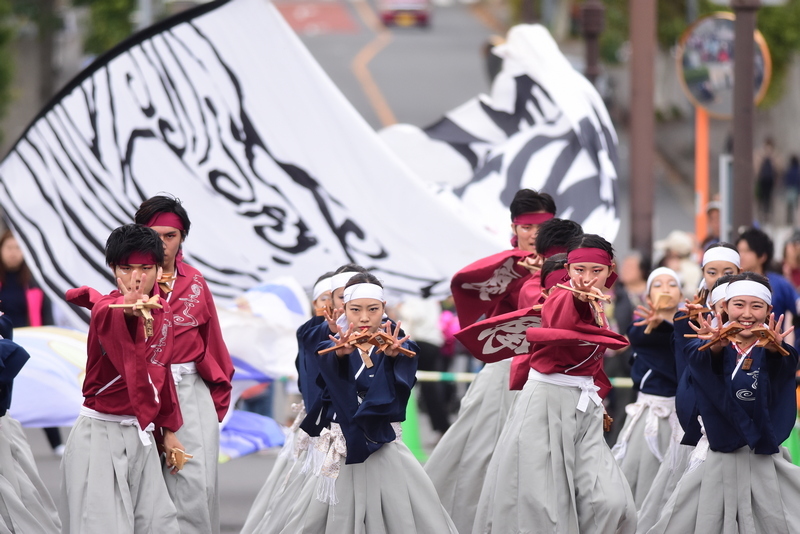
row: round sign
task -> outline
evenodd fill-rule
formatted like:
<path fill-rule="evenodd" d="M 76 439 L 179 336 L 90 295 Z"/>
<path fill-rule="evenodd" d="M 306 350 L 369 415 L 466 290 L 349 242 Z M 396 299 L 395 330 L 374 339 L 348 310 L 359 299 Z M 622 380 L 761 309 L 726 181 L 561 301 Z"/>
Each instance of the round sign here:
<path fill-rule="evenodd" d="M 712 118 L 731 119 L 733 112 L 734 77 L 734 54 L 735 18 L 732 13 L 722 12 L 699 19 L 685 31 L 680 40 L 677 55 L 677 62 L 679 79 L 685 92 L 694 105 L 703 107 Z M 755 47 L 754 62 L 754 99 L 757 105 L 765 95 L 771 78 L 771 61 L 767 45 L 761 33 L 757 29 L 754 34 Z"/>

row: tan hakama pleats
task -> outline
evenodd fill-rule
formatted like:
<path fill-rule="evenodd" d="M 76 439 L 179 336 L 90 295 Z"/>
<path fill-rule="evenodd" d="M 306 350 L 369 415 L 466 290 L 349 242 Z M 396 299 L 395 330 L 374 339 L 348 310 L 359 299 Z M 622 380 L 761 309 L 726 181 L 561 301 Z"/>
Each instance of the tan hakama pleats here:
<path fill-rule="evenodd" d="M 682 445 L 678 442 L 674 442 L 670 445 L 648 493 L 639 509 L 637 529 L 637 533 L 644 534 L 656 523 L 664 507 L 687 468 L 690 456 L 695 449 L 695 446 Z"/>
<path fill-rule="evenodd" d="M 682 534 L 693 532 L 708 534 L 800 534 L 800 467 L 789 462 L 784 452 L 768 455 L 757 455 L 746 446 L 731 453 L 708 451 L 705 461 L 683 475 L 666 504 L 658 521 L 648 532 L 655 534 L 671 533 Z"/>
<path fill-rule="evenodd" d="M 473 534 L 540 533 L 575 534 L 582 533 L 633 533 L 636 527 L 636 510 L 628 484 L 603 437 L 603 408 L 590 401 L 584 413 L 575 409 L 582 395 L 579 388 L 562 386 L 529 379 L 516 399 L 496 448 L 484 483 L 473 529 Z"/>
<path fill-rule="evenodd" d="M 288 434 L 286 441 L 267 479 L 258 494 L 249 512 L 240 534 L 250 534 L 266 531 L 267 525 L 285 525 L 292 508 L 298 500 L 307 478 L 316 479 L 313 473 L 316 467 L 311 461 L 309 450 L 316 442 L 316 438 L 311 438 L 299 426 L 306 415 L 305 410 L 301 408 Z"/>
<path fill-rule="evenodd" d="M 166 489 L 156 446 L 149 431 L 150 445 L 144 446 L 138 428 L 88 417 L 82 415 L 77 420 L 68 438 L 62 464 L 62 492 L 59 508 L 63 523 L 61 531 L 65 534 L 180 534 L 175 507 Z"/>
<path fill-rule="evenodd" d="M 175 433 L 187 453 L 194 455 L 176 475 L 169 474 L 170 469 L 164 466 L 163 474 L 168 492 L 175 505 L 181 532 L 186 533 L 200 532 L 210 534 L 220 533 L 219 516 L 218 473 L 220 428 L 214 404 L 209 390 L 200 374 L 182 374 L 181 381 L 175 385 L 183 418 L 183 426 Z"/>
<path fill-rule="evenodd" d="M 319 484 L 323 484 L 324 476 L 306 478 L 304 486 L 292 505 L 287 518 L 280 521 L 264 521 L 255 532 L 262 534 L 282 533 L 287 534 L 315 533 L 394 534 L 422 533 L 441 534 L 459 534 L 455 526 L 440 502 L 432 483 L 414 456 L 400 440 L 384 445 L 363 463 L 347 465 L 342 457 L 339 466 L 339 473 L 335 483 L 336 505 L 318 499 Z"/>
<path fill-rule="evenodd" d="M 461 533 L 471 532 L 481 491 L 488 467 L 512 404 L 518 392 L 509 390 L 509 382 L 511 359 L 487 364 L 479 373 L 462 400 L 457 419 L 442 437 L 425 465 L 425 470 L 433 483 L 444 507 Z"/>
<path fill-rule="evenodd" d="M 54 534 L 60 532 L 61 524 L 56 507 L 38 472 L 32 453 L 19 422 L 4 414 L 0 419 L 0 534 L 7 532 L 17 534 L 35 533 L 40 534 Z"/>
<path fill-rule="evenodd" d="M 676 412 L 674 397 L 662 397 L 640 393 L 636 402 L 626 406 L 627 418 L 612 452 L 617 460 L 630 486 L 637 509 L 641 509 L 643 503 L 660 468 L 672 441 L 676 440 L 681 431 Z"/>

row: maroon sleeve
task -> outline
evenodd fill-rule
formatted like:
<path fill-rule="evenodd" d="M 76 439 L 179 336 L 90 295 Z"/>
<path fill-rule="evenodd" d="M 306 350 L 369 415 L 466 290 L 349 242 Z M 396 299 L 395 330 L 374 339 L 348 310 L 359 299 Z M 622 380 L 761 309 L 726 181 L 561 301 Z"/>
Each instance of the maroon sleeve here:
<path fill-rule="evenodd" d="M 150 339 L 145 338 L 142 318 L 126 316 L 123 309 L 110 308 L 109 304 L 123 304 L 123 296 L 113 294 L 96 302 L 92 311 L 92 322 L 101 345 L 106 355 L 122 377 L 127 387 L 130 401 L 140 425 L 145 429 L 151 422 L 174 431 L 182 426 L 182 418 L 177 401 L 177 395 L 169 367 L 172 350 L 172 338 L 171 321 L 166 321 L 171 315 L 167 303 L 162 300 L 163 310 L 153 310 L 154 324 L 154 336 Z"/>
<path fill-rule="evenodd" d="M 594 319 L 590 305 L 575 298 L 572 292 L 567 290 L 555 287 L 545 302 L 542 309 L 542 323 L 548 327 L 571 329 L 583 323 L 589 323 L 594 324 Z"/>
<path fill-rule="evenodd" d="M 83 287 L 66 290 L 65 300 L 70 303 L 91 310 L 98 301 L 103 298 L 102 294 L 96 290 L 87 286 L 81 286 Z"/>
<path fill-rule="evenodd" d="M 519 293 L 517 305 L 519 309 L 531 307 L 538 304 L 540 300 L 542 291 L 541 286 L 541 272 L 538 271 L 531 274 L 531 275 L 523 284 Z"/>
<path fill-rule="evenodd" d="M 204 356 L 197 364 L 198 372 L 208 385 L 218 416 L 218 421 L 222 421 L 229 408 L 231 396 L 231 382 L 234 371 L 234 367 L 229 353 L 223 339 L 216 309 L 211 292 L 208 288 L 204 279 L 202 279 L 206 307 L 209 315 L 208 321 L 199 327 L 205 350 Z"/>

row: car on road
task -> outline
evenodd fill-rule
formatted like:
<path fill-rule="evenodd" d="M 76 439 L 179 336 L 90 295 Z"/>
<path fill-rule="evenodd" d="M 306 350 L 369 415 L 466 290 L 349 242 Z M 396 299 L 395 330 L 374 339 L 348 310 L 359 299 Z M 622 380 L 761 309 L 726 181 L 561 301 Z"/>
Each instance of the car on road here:
<path fill-rule="evenodd" d="M 380 0 L 378 8 L 381 20 L 385 26 L 415 26 L 428 27 L 430 22 L 431 8 L 430 0 Z"/>

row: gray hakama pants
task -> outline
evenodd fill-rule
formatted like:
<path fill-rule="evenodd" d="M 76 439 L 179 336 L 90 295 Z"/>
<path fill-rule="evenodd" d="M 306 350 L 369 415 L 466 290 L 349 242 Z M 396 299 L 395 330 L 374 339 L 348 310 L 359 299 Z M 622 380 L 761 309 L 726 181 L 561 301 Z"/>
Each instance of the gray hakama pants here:
<path fill-rule="evenodd" d="M 603 407 L 589 400 L 584 412 L 575 409 L 582 398 L 581 389 L 529 379 L 515 401 L 491 461 L 483 487 L 473 530 L 474 534 L 494 533 L 499 534 L 513 533 L 606 534 L 634 532 L 636 527 L 636 510 L 628 484 L 603 437 Z"/>
<path fill-rule="evenodd" d="M 667 502 L 657 523 L 649 532 L 654 533 L 753 534 L 796 534 L 800 531 L 800 467 L 791 463 L 783 452 L 770 455 L 757 455 L 746 446 L 731 453 L 709 451 L 704 461 L 693 470 L 685 473 Z"/>
<path fill-rule="evenodd" d="M 251 534 L 264 531 L 267 525 L 285 525 L 289 512 L 299 497 L 307 478 L 316 479 L 313 473 L 316 466 L 311 461 L 311 456 L 308 452 L 309 447 L 314 447 L 316 439 L 308 436 L 299 426 L 306 414 L 301 410 L 290 430 L 285 443 L 267 479 L 255 499 L 240 534 Z"/>
<path fill-rule="evenodd" d="M 623 428 L 618 437 L 617 444 L 612 448 L 612 452 L 617 460 L 630 486 L 638 511 L 644 501 L 659 470 L 668 448 L 679 432 L 680 427 L 675 410 L 674 397 L 662 397 L 640 393 L 636 402 L 626 406 L 627 417 Z"/>
<path fill-rule="evenodd" d="M 442 437 L 425 465 L 425 470 L 433 483 L 444 507 L 448 512 L 461 533 L 471 532 L 486 472 L 517 392 L 509 390 L 509 383 L 511 360 L 504 360 L 499 362 L 487 364 L 479 373 L 462 400 L 457 419 Z"/>
<path fill-rule="evenodd" d="M 686 470 L 691 454 L 695 450 L 695 446 L 683 445 L 678 442 L 672 442 L 668 450 L 648 493 L 639 509 L 637 529 L 637 533 L 646 533 L 657 521 L 666 503 Z"/>
<path fill-rule="evenodd" d="M 61 524 L 56 507 L 40 476 L 31 451 L 19 422 L 4 414 L 0 419 L 0 533 L 9 532 L 19 534 L 33 533 L 40 534 L 54 534 L 61 531 Z"/>
<path fill-rule="evenodd" d="M 169 496 L 163 478 L 161 465 L 151 433 L 146 433 L 151 443 L 147 447 L 143 444 L 138 427 L 105 421 L 81 415 L 70 433 L 61 466 L 62 475 L 61 498 L 59 505 L 62 521 L 62 532 L 78 534 L 178 534 L 179 530 L 175 507 Z"/>
<path fill-rule="evenodd" d="M 396 441 L 384 445 L 363 463 L 346 465 L 343 457 L 340 461 L 338 477 L 335 482 L 336 505 L 318 500 L 318 485 L 325 476 L 307 478 L 299 495 L 295 498 L 288 515 L 284 521 L 264 521 L 255 532 L 262 534 L 280 533 L 289 534 L 313 533 L 396 534 L 458 534 L 456 528 L 442 505 L 430 480 L 419 463 L 404 443 Z"/>
<path fill-rule="evenodd" d="M 183 419 L 183 425 L 176 434 L 187 453 L 193 456 L 177 474 L 172 475 L 164 463 L 163 474 L 168 491 L 176 508 L 181 532 L 185 534 L 197 533 L 219 534 L 219 513 L 218 474 L 220 428 L 214 403 L 206 383 L 198 374 L 183 374 L 176 386 Z"/>

